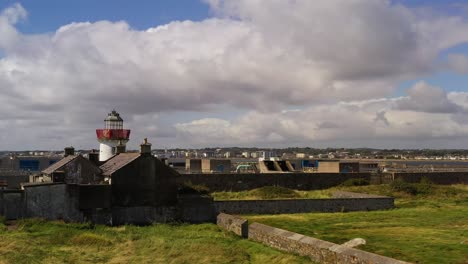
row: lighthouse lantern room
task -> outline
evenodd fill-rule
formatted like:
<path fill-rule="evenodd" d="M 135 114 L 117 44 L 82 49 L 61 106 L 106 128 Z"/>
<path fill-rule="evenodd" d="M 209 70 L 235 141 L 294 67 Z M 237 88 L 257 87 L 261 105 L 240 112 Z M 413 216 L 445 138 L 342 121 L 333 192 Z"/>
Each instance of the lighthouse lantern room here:
<path fill-rule="evenodd" d="M 126 129 L 123 129 L 123 120 L 120 116 L 119 113 L 114 110 L 105 118 L 104 123 L 104 129 L 96 129 L 97 138 L 100 143 L 99 161 L 105 161 L 115 155 L 118 149 L 125 149 L 125 145 L 129 140 L 130 130 Z"/>

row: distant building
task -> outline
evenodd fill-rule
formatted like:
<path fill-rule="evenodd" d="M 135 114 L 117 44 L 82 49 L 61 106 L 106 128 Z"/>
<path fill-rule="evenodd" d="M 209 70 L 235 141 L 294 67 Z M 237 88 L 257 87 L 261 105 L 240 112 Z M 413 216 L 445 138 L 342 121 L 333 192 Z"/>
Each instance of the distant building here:
<path fill-rule="evenodd" d="M 364 173 L 368 172 L 372 173 L 379 172 L 379 163 L 375 162 L 360 162 L 359 165 L 359 172 L 364 172 Z"/>
<path fill-rule="evenodd" d="M 186 167 L 186 172 L 189 173 L 227 173 L 231 172 L 231 160 L 227 159 L 186 159 L 185 165 Z"/>
<path fill-rule="evenodd" d="M 322 173 L 355 173 L 359 172 L 359 163 L 357 162 L 346 162 L 334 161 L 330 161 L 326 160 L 328 161 L 318 161 L 318 165 L 317 172 Z"/>
<path fill-rule="evenodd" d="M 202 159 L 201 163 L 202 173 L 230 173 L 231 171 L 231 160 L 225 159 Z"/>
<path fill-rule="evenodd" d="M 8 156 L 2 157 L 0 160 L 0 170 L 23 171 L 34 173 L 40 172 L 52 164 L 56 162 L 61 159 L 61 156 L 18 156 L 13 154 Z"/>

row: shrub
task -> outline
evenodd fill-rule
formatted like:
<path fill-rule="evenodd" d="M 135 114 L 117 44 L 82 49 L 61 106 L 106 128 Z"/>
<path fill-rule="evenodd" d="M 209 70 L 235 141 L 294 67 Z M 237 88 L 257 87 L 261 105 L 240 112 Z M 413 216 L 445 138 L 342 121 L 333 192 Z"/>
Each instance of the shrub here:
<path fill-rule="evenodd" d="M 433 191 L 433 186 L 431 181 L 424 177 L 423 177 L 420 182 L 421 183 L 409 183 L 400 178 L 395 179 L 390 185 L 392 191 L 403 192 L 412 195 L 428 195 L 432 193 Z"/>
<path fill-rule="evenodd" d="M 408 193 L 408 194 L 415 195 L 417 194 L 417 188 L 410 183 L 409 183 L 405 181 L 401 178 L 396 178 L 390 185 L 392 191 Z"/>
<path fill-rule="evenodd" d="M 359 178 L 351 178 L 341 183 L 341 186 L 365 186 L 370 184 L 370 183 L 367 179 Z"/>
<path fill-rule="evenodd" d="M 433 184 L 428 178 L 424 177 L 423 177 L 420 182 L 421 183 L 416 184 L 417 194 L 427 195 L 432 193 L 433 189 Z"/>

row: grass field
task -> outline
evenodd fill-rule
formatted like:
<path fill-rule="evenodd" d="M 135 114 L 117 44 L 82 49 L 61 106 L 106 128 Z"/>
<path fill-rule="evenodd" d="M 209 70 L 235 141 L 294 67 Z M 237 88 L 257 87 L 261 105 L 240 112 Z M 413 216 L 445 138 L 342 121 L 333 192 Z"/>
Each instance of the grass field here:
<path fill-rule="evenodd" d="M 250 222 L 258 222 L 337 243 L 342 243 L 352 238 L 361 237 L 367 240 L 367 245 L 359 247 L 367 251 L 416 263 L 468 263 L 468 187 L 463 185 L 453 186 L 440 186 L 424 183 L 412 185 L 398 182 L 392 185 L 339 187 L 320 191 L 295 191 L 282 188 L 270 187 L 240 193 L 214 193 L 216 199 L 244 199 L 248 195 L 251 199 L 308 198 L 327 198 L 335 189 L 377 194 L 396 196 L 396 208 L 391 210 L 366 212 L 334 213 L 318 213 L 279 215 L 246 215 Z M 60 222 L 48 222 L 37 219 L 28 219 L 9 224 L 0 221 L 0 263 L 252 263 L 309 263 L 308 259 L 280 252 L 257 243 L 242 239 L 221 230 L 214 224 L 188 225 L 184 224 L 159 224 L 143 227 L 132 226 L 110 227 L 85 224 L 67 224 Z"/>
<path fill-rule="evenodd" d="M 389 195 L 396 196 L 396 208 L 391 210 L 366 212 L 334 213 L 316 213 L 281 215 L 244 216 L 251 222 L 258 222 L 325 240 L 337 243 L 343 243 L 353 238 L 360 237 L 366 239 L 367 245 L 358 247 L 364 250 L 402 260 L 418 263 L 468 263 L 468 187 L 463 185 L 453 186 L 441 186 L 421 184 L 398 187 L 386 185 L 376 186 L 340 187 L 325 191 L 319 191 L 320 196 L 335 189 L 367 193 Z M 313 197 L 313 190 L 308 195 Z"/>
<path fill-rule="evenodd" d="M 236 237 L 221 230 L 214 224 L 186 225 L 182 224 L 178 225 L 160 224 L 145 227 L 129 226 L 116 227 L 96 226 L 84 224 L 67 224 L 59 222 L 48 222 L 35 219 L 19 221 L 14 225 L 8 225 L 0 224 L 0 263 L 163 263 L 310 263 L 308 259 L 280 252 L 263 245 Z"/>

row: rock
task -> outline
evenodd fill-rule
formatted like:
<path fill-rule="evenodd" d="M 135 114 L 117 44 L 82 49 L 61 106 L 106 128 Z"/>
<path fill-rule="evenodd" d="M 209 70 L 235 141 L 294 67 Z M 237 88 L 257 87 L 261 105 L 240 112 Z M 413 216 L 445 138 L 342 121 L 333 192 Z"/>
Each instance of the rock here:
<path fill-rule="evenodd" d="M 349 248 L 353 248 L 361 245 L 365 245 L 366 244 L 366 240 L 365 240 L 361 238 L 355 238 L 351 240 L 342 244 L 342 246 L 349 247 Z"/>

